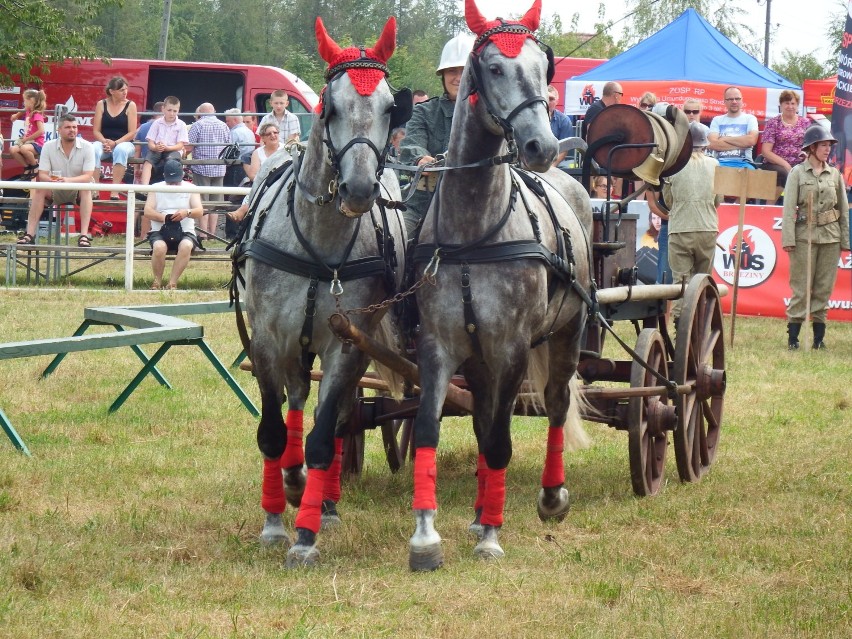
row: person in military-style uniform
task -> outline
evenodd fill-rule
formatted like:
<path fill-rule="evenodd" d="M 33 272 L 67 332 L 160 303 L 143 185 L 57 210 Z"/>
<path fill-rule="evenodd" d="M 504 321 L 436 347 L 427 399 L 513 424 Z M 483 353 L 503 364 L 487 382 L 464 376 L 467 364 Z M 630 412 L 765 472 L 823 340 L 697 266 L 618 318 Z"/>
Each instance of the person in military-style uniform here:
<path fill-rule="evenodd" d="M 793 351 L 799 347 L 798 339 L 802 324 L 806 320 L 807 302 L 806 297 L 809 228 L 811 233 L 810 302 L 814 349 L 823 349 L 828 301 L 834 286 L 841 249 L 850 249 L 849 212 L 845 185 L 839 171 L 826 163 L 832 147 L 836 142 L 830 132 L 816 123 L 805 131 L 802 148 L 807 154 L 807 160 L 793 167 L 786 180 L 782 226 L 782 248 L 790 257 L 790 286 L 793 294 L 787 309 L 788 329 L 788 348 Z M 812 195 L 812 218 L 808 220 L 808 194 Z"/>
<path fill-rule="evenodd" d="M 400 158 L 402 163 L 417 166 L 434 163 L 439 155 L 445 154 L 447 150 L 455 105 L 463 70 L 474 43 L 473 36 L 459 33 L 444 46 L 436 74 L 441 76 L 445 94 L 415 105 L 412 116 L 406 126 L 406 135 L 400 145 Z M 423 173 L 417 184 L 415 194 L 406 202 L 408 210 L 403 213 L 409 238 L 414 237 L 414 230 L 427 211 L 437 183 L 437 173 Z"/>

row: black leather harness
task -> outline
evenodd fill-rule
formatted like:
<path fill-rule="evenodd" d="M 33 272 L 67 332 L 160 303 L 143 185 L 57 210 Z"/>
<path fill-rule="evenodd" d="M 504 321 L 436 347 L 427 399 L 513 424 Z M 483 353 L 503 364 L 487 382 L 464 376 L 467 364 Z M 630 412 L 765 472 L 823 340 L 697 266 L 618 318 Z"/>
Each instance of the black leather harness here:
<path fill-rule="evenodd" d="M 506 211 L 499 221 L 484 233 L 479 239 L 463 245 L 434 243 L 419 244 L 415 247 L 412 258 L 414 263 L 428 263 L 427 272 L 436 270 L 439 263 L 461 264 L 461 282 L 465 328 L 471 339 L 475 351 L 482 360 L 482 350 L 478 335 L 478 326 L 470 288 L 470 264 L 487 263 L 528 259 L 540 261 L 556 276 L 549 283 L 548 300 L 552 300 L 557 291 L 559 282 L 565 286 L 562 302 L 564 304 L 568 291 L 572 289 L 581 297 L 591 313 L 596 313 L 597 305 L 592 295 L 577 282 L 572 239 L 568 229 L 560 225 L 549 197 L 539 177 L 525 170 L 512 166 L 512 187 Z M 517 200 L 519 194 L 529 217 L 534 238 L 493 243 L 488 243 L 506 224 Z M 556 251 L 552 251 L 541 243 L 541 231 L 538 218 L 531 208 L 518 184 L 518 179 L 524 182 L 535 195 L 545 204 L 556 239 Z M 438 238 L 438 220 L 440 208 L 439 190 L 435 195 L 434 237 Z M 553 333 L 552 327 L 549 331 L 534 341 L 530 347 L 535 347 L 547 341 Z"/>
<path fill-rule="evenodd" d="M 330 283 L 330 294 L 339 297 L 343 292 L 342 282 L 371 277 L 382 277 L 388 297 L 395 294 L 395 271 L 398 265 L 395 247 L 385 207 L 379 202 L 380 221 L 371 209 L 370 216 L 375 230 L 378 254 L 350 260 L 349 257 L 359 234 L 363 217 L 358 219 L 341 261 L 337 265 L 325 263 L 301 232 L 294 211 L 295 190 L 301 164 L 298 159 L 294 164 L 288 163 L 269 173 L 254 195 L 246 217 L 241 224 L 232 257 L 232 279 L 230 285 L 230 298 L 236 309 L 238 330 L 246 352 L 250 353 L 251 343 L 239 303 L 239 286 L 245 283 L 240 267 L 250 258 L 281 271 L 309 279 L 304 310 L 304 319 L 299 340 L 302 351 L 302 366 L 309 371 L 314 357 L 309 350 L 312 343 L 317 294 L 320 281 Z M 269 207 L 258 210 L 264 194 L 279 181 L 278 191 L 272 201 L 277 201 L 282 189 L 287 189 L 287 215 L 290 219 L 294 235 L 310 259 L 283 250 L 259 236 L 269 211 Z M 258 218 L 251 238 L 243 239 L 251 227 L 251 219 Z"/>

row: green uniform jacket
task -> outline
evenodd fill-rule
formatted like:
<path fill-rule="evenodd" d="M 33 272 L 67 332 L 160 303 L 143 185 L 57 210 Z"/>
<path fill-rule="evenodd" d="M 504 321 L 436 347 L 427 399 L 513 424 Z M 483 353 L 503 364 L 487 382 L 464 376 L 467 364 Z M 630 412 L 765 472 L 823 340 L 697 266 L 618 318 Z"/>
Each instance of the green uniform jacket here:
<path fill-rule="evenodd" d="M 839 242 L 841 249 L 850 249 L 849 210 L 845 187 L 839 172 L 836 168 L 827 165 L 820 171 L 815 171 L 808 160 L 792 168 L 786 183 L 784 195 L 785 202 L 782 223 L 782 246 L 796 246 L 797 240 L 807 242 L 807 225 L 806 221 L 808 193 L 813 193 L 813 214 L 834 209 L 839 209 L 840 216 L 837 221 L 821 226 L 813 225 L 813 244 L 827 244 Z M 797 213 L 801 213 L 801 221 L 797 222 Z"/>
<path fill-rule="evenodd" d="M 426 156 L 436 157 L 447 152 L 455 103 L 449 100 L 445 95 L 415 105 L 412 116 L 406 126 L 406 135 L 400 144 L 401 158 L 402 163 L 415 165 L 420 158 Z"/>

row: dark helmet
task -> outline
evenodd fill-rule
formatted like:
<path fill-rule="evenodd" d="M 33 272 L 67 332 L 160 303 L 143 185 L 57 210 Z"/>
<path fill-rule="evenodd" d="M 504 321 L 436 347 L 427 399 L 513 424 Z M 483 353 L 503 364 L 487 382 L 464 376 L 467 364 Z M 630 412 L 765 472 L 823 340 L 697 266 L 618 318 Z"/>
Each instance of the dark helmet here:
<path fill-rule="evenodd" d="M 819 124 L 815 123 L 808 127 L 804 134 L 802 146 L 802 150 L 807 150 L 812 145 L 824 141 L 828 141 L 833 144 L 837 142 L 837 141 L 828 130 Z"/>

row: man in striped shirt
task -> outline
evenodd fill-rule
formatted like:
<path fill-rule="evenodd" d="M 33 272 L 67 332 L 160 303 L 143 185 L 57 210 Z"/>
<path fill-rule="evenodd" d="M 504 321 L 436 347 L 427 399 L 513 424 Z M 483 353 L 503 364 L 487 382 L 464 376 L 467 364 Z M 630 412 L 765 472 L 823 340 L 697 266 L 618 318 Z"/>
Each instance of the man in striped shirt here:
<path fill-rule="evenodd" d="M 210 103 L 203 103 L 197 107 L 196 112 L 197 121 L 192 125 L 189 131 L 189 150 L 192 154 L 193 160 L 217 160 L 224 147 L 231 142 L 231 133 L 229 127 L 215 116 L 215 107 Z M 192 164 L 192 175 L 193 183 L 197 186 L 223 186 L 223 181 L 226 171 L 225 163 L 212 163 L 210 164 Z M 219 216 L 214 213 L 207 213 L 197 226 L 206 236 L 215 235 Z M 206 201 L 223 199 L 222 195 L 202 194 L 202 199 Z"/>

